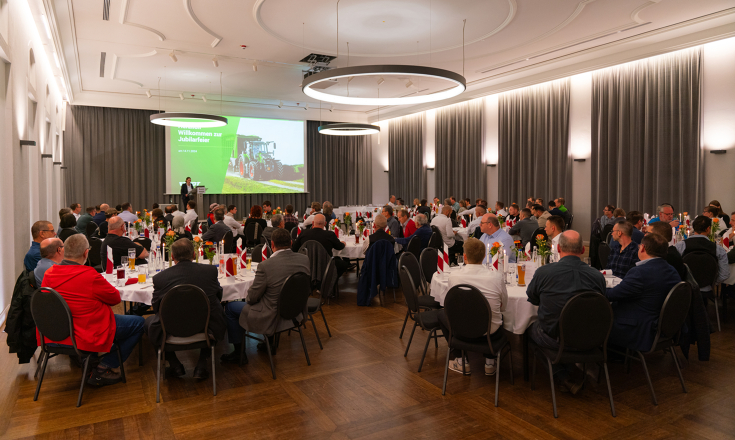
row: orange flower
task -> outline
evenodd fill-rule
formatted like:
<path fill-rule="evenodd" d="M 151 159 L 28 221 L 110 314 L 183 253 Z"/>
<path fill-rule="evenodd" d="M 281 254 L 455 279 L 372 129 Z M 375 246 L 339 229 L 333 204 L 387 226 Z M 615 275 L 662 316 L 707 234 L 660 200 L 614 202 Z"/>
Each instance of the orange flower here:
<path fill-rule="evenodd" d="M 139 219 L 135 221 L 135 223 L 139 223 L 142 221 Z"/>
<path fill-rule="evenodd" d="M 494 242 L 493 245 L 493 247 L 499 247 L 500 245 L 500 243 L 498 242 Z"/>
<path fill-rule="evenodd" d="M 204 245 L 211 246 L 213 245 L 213 242 L 209 241 L 208 241 L 204 243 L 206 244 Z"/>
<path fill-rule="evenodd" d="M 198 243 L 201 242 L 201 238 L 199 236 L 195 236 L 194 238 L 193 236 L 193 241 Z"/>
<path fill-rule="evenodd" d="M 175 234 L 176 233 L 172 230 L 169 231 L 165 234 L 168 236 L 174 236 Z"/>
<path fill-rule="evenodd" d="M 543 235 L 541 234 L 537 234 L 536 238 L 538 239 L 542 239 L 543 237 Z"/>
<path fill-rule="evenodd" d="M 712 221 L 715 223 L 719 223 L 719 218 L 714 218 Z"/>

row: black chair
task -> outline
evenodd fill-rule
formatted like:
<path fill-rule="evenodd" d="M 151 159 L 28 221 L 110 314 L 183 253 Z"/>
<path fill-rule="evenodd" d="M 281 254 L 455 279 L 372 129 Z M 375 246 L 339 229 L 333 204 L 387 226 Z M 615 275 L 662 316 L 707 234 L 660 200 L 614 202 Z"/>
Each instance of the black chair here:
<path fill-rule="evenodd" d="M 205 222 L 204 221 L 201 225 L 202 229 L 202 234 L 206 233 L 208 230 L 208 224 Z"/>
<path fill-rule="evenodd" d="M 406 358 L 417 326 L 420 326 L 422 330 L 429 331 L 425 346 L 419 367 L 417 372 L 421 372 L 423 364 L 430 340 L 435 339 L 435 348 L 438 348 L 438 337 L 443 337 L 443 334 L 437 334 L 437 331 L 441 329 L 438 316 L 439 310 L 421 305 L 419 299 L 422 298 L 431 298 L 429 297 L 417 297 L 414 283 L 409 271 L 406 267 L 401 267 L 400 274 L 401 281 L 404 297 L 406 301 L 408 309 L 404 326 L 405 329 L 406 320 L 410 317 L 415 322 L 404 354 Z M 400 338 L 402 338 L 403 328 L 401 334 Z"/>
<path fill-rule="evenodd" d="M 326 271 L 331 259 L 323 245 L 317 241 L 313 240 L 308 240 L 302 244 L 298 251 L 299 252 L 308 256 L 310 261 L 311 285 L 311 290 L 320 290 L 323 277 L 323 275 Z"/>
<path fill-rule="evenodd" d="M 231 229 L 225 233 L 225 234 L 223 238 L 224 246 L 223 246 L 225 254 L 226 253 L 235 253 L 236 251 L 234 241 L 234 235 Z"/>
<path fill-rule="evenodd" d="M 592 362 L 600 364 L 605 373 L 609 396 L 612 416 L 616 417 L 607 364 L 607 341 L 613 324 L 613 312 L 609 302 L 606 297 L 597 292 L 582 292 L 569 299 L 562 309 L 558 322 L 559 330 L 559 350 L 554 350 L 541 347 L 534 344 L 534 354 L 531 387 L 535 390 L 536 353 L 544 356 L 547 360 L 550 382 L 554 417 L 558 418 L 552 364 L 564 364 L 583 363 L 586 377 L 586 364 Z"/>
<path fill-rule="evenodd" d="M 286 222 L 284 225 L 284 229 L 285 229 L 290 232 L 295 228 L 299 227 L 298 226 L 298 223 L 292 222 Z"/>
<path fill-rule="evenodd" d="M 253 247 L 260 243 L 260 239 L 262 235 L 262 231 L 259 224 L 256 222 L 252 222 L 247 225 L 244 232 L 246 243 L 244 244 L 248 247 Z"/>
<path fill-rule="evenodd" d="M 432 233 L 429 243 L 427 247 L 439 250 L 443 249 L 444 245 L 443 239 L 441 233 L 436 231 Z"/>
<path fill-rule="evenodd" d="M 406 252 L 412 253 L 415 257 L 417 261 L 420 259 L 422 249 L 422 245 L 421 241 L 418 236 L 413 236 L 409 241 L 407 245 Z"/>
<path fill-rule="evenodd" d="M 101 222 L 99 226 L 98 232 L 99 238 L 103 239 L 107 236 L 109 224 L 107 220 L 106 220 L 102 222 Z M 131 227 L 132 229 L 132 224 Z"/>
<path fill-rule="evenodd" d="M 132 242 L 141 244 L 146 250 L 150 252 L 150 250 L 152 243 L 152 239 L 143 237 L 139 237 L 132 241 Z"/>
<path fill-rule="evenodd" d="M 301 327 L 305 325 L 305 321 L 308 319 L 307 304 L 308 299 L 311 293 L 309 286 L 310 276 L 302 272 L 298 272 L 289 276 L 284 283 L 281 289 L 277 303 L 277 308 L 278 316 L 283 319 L 292 322 L 293 326 L 277 330 L 273 335 L 264 335 L 263 339 L 258 338 L 250 335 L 245 328 L 245 336 L 260 342 L 265 342 L 269 358 L 273 379 L 276 380 L 276 375 L 272 355 L 270 343 L 268 337 L 270 336 L 274 337 L 274 342 L 277 346 L 280 333 L 287 331 L 298 331 L 300 336 L 307 363 L 310 367 L 310 360 L 308 354 Z M 242 365 L 244 357 L 245 343 L 241 343 L 240 365 Z M 303 314 L 301 322 L 296 320 L 299 314 Z"/>
<path fill-rule="evenodd" d="M 607 266 L 611 249 L 607 242 L 601 242 L 598 248 L 598 257 L 603 270 L 607 267 Z"/>
<path fill-rule="evenodd" d="M 90 237 L 88 240 L 90 246 L 90 250 L 88 256 L 88 265 L 94 268 L 98 273 L 102 273 L 101 258 L 101 252 L 102 240 L 96 237 Z"/>
<path fill-rule="evenodd" d="M 567 230 L 573 229 L 572 228 L 574 216 L 573 214 L 569 214 L 569 218 L 566 229 Z"/>
<path fill-rule="evenodd" d="M 292 240 L 293 241 L 297 239 L 298 235 L 298 226 L 291 229 L 290 232 Z"/>
<path fill-rule="evenodd" d="M 194 285 L 182 284 L 171 289 L 164 295 L 159 307 L 159 316 L 163 336 L 161 344 L 157 351 L 157 386 L 156 403 L 160 403 L 160 386 L 162 365 L 165 364 L 165 351 L 180 351 L 206 348 L 211 350 L 212 366 L 213 396 L 217 396 L 216 384 L 214 352 L 216 341 L 209 331 L 210 304 L 207 296 L 202 289 Z"/>
<path fill-rule="evenodd" d="M 551 245 L 548 241 L 548 237 L 546 233 L 545 228 L 539 228 L 533 233 L 531 243 L 531 250 L 539 248 L 538 247 L 537 242 L 537 238 L 535 238 L 539 235 L 543 235 L 543 240 L 546 240 L 548 245 Z"/>
<path fill-rule="evenodd" d="M 403 266 L 407 268 L 416 287 L 421 296 L 426 295 L 427 289 L 421 275 L 421 267 L 417 258 L 411 253 L 405 252 L 400 255 L 398 263 L 399 269 Z"/>
<path fill-rule="evenodd" d="M 47 364 L 49 358 L 62 354 L 63 355 L 76 356 L 83 361 L 83 371 L 80 389 L 76 407 L 81 405 L 84 388 L 89 374 L 89 361 L 91 356 L 98 354 L 78 349 L 75 338 L 73 321 L 71 312 L 67 303 L 61 295 L 52 288 L 39 288 L 33 295 L 31 299 L 31 313 L 41 339 L 41 355 L 38 362 L 43 361 L 37 386 L 33 400 L 37 401 Z M 122 381 L 126 383 L 126 377 L 119 347 L 113 343 L 113 348 L 116 350 L 120 364 Z M 60 342 L 70 338 L 72 346 L 50 346 L 45 343 L 46 338 L 55 342 Z"/>
<path fill-rule="evenodd" d="M 199 222 L 198 218 L 196 218 L 190 222 L 190 230 L 193 235 L 197 235 L 198 234 L 198 230 Z"/>
<path fill-rule="evenodd" d="M 677 345 L 681 329 L 687 317 L 691 301 L 692 287 L 688 282 L 682 281 L 673 287 L 665 299 L 660 313 L 655 337 L 651 349 L 645 353 L 636 350 L 637 359 L 628 354 L 630 350 L 626 349 L 626 370 L 628 359 L 640 360 L 650 389 L 653 404 L 658 405 L 657 400 L 649 374 L 644 354 L 649 354 L 661 350 L 668 351 L 671 355 L 679 377 L 683 392 L 688 393 L 685 385 L 678 359 L 674 350 Z"/>
<path fill-rule="evenodd" d="M 427 286 L 427 293 L 433 276 L 437 271 L 438 251 L 433 248 L 427 248 L 422 251 L 420 259 L 421 271 L 425 285 Z"/>
<path fill-rule="evenodd" d="M 253 248 L 252 255 L 252 262 L 258 263 L 262 262 L 262 253 L 264 247 L 266 250 L 266 255 L 269 259 L 272 254 L 270 248 L 262 244 L 260 244 Z"/>
<path fill-rule="evenodd" d="M 323 304 L 328 300 L 329 295 L 334 289 L 337 282 L 337 275 L 336 266 L 333 260 L 330 260 L 322 281 L 320 291 L 319 289 L 320 296 L 317 298 L 309 297 L 307 301 L 307 306 L 309 318 L 311 321 L 321 350 L 323 347 L 315 323 L 313 316 L 316 312 L 320 312 L 328 334 L 330 338 L 331 334 L 325 316 L 322 309 Z"/>
<path fill-rule="evenodd" d="M 710 285 L 712 291 L 702 291 L 703 298 L 710 299 L 714 302 L 718 327 L 718 331 L 721 331 L 720 318 L 717 296 L 717 290 L 716 281 L 718 277 L 719 267 L 717 259 L 712 255 L 702 251 L 692 251 L 683 256 L 683 261 L 690 269 L 700 289 Z"/>
<path fill-rule="evenodd" d="M 62 240 L 62 242 L 66 242 L 64 241 L 71 236 L 76 234 L 78 233 L 75 228 L 63 228 L 59 234 L 58 233 L 58 238 Z M 92 223 L 94 222 L 89 222 Z"/>
<path fill-rule="evenodd" d="M 86 225 L 85 230 L 85 234 L 88 238 L 97 235 L 98 237 L 99 233 L 99 228 L 97 224 L 93 221 L 91 221 Z"/>
<path fill-rule="evenodd" d="M 495 332 L 501 332 L 497 339 L 493 341 L 491 333 L 492 312 L 486 297 L 475 287 L 464 283 L 450 288 L 444 301 L 445 311 L 449 326 L 449 347 L 446 360 L 442 394 L 445 395 L 450 353 L 452 349 L 462 350 L 463 366 L 467 364 L 465 360 L 465 352 L 476 352 L 495 357 L 496 361 L 496 367 L 495 406 L 498 407 L 500 368 L 500 364 L 506 347 L 510 366 L 510 383 L 514 385 L 511 349 L 507 339 L 501 328 Z M 482 342 L 475 342 L 483 338 Z"/>

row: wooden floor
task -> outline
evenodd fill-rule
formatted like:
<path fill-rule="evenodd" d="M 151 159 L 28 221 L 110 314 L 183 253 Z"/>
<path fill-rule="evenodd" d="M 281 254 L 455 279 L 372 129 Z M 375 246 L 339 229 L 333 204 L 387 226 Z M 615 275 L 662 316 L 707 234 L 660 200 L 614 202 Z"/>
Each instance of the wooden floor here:
<path fill-rule="evenodd" d="M 217 362 L 217 397 L 212 396 L 211 379 L 199 382 L 190 378 L 198 353 L 180 355 L 190 377 L 165 380 L 160 404 L 155 404 L 155 353 L 145 338 L 144 367 L 138 367 L 137 349 L 126 363 L 128 383 L 85 391 L 82 408 L 75 408 L 81 371 L 65 357 L 51 359 L 38 402 L 33 402 L 35 361 L 19 366 L 15 355 L 9 355 L 3 338 L 0 348 L 0 438 L 154 438 L 159 439 L 246 438 L 315 439 L 383 438 L 611 438 L 675 438 L 702 439 L 735 438 L 735 312 L 721 332 L 712 335 L 712 354 L 710 362 L 685 361 L 684 375 L 690 393 L 683 394 L 670 356 L 652 355 L 648 363 L 660 405 L 653 407 L 641 367 L 634 364 L 629 376 L 618 363 L 609 367 L 618 417 L 611 417 L 605 385 L 590 380 L 580 395 L 558 394 L 559 419 L 553 418 L 548 376 L 540 374 L 535 392 L 523 381 L 520 339 L 513 339 L 515 386 L 510 385 L 507 362 L 501 366 L 499 407 L 494 407 L 495 378 L 483 375 L 483 358 L 471 356 L 472 376 L 466 377 L 450 371 L 446 397 L 441 394 L 446 345 L 442 339 L 437 350 L 431 344 L 422 373 L 417 370 L 427 333 L 417 331 L 407 358 L 403 356 L 410 332 L 398 339 L 406 309 L 398 292 L 400 302 L 367 308 L 355 306 L 356 276 L 353 270 L 340 280 L 341 300 L 324 308 L 333 337 L 328 338 L 323 323 L 316 321 L 325 347 L 320 351 L 312 329 L 305 334 L 312 365 L 307 367 L 298 335 L 284 336 L 275 359 L 278 379 L 272 380 L 267 356 L 248 343 L 249 364 L 242 367 Z M 217 358 L 232 348 L 222 342 L 217 348 Z M 539 364 L 538 373 L 546 372 Z"/>

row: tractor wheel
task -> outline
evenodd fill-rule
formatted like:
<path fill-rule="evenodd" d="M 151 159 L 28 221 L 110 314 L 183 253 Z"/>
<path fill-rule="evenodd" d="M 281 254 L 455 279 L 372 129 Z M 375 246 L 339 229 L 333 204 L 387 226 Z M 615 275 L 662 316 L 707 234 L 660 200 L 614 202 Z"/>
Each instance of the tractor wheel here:
<path fill-rule="evenodd" d="M 240 177 L 245 177 L 245 167 L 244 163 L 240 158 L 238 161 L 238 170 Z"/>
<path fill-rule="evenodd" d="M 251 162 L 247 165 L 248 173 L 248 177 L 252 180 L 256 180 L 256 174 L 255 167 L 255 163 Z"/>
<path fill-rule="evenodd" d="M 276 170 L 277 176 L 279 180 L 283 180 L 284 174 L 284 168 L 283 164 L 279 161 L 277 161 L 276 164 Z"/>

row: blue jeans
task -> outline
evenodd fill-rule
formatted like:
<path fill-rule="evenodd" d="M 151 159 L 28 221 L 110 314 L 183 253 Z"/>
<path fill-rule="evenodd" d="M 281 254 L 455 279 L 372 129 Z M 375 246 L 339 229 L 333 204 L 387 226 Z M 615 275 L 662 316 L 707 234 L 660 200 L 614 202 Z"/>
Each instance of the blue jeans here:
<path fill-rule="evenodd" d="M 235 344 L 241 344 L 244 330 L 239 323 L 241 312 L 247 303 L 243 301 L 234 301 L 227 304 L 224 309 L 227 322 L 228 332 L 228 342 Z"/>
<path fill-rule="evenodd" d="M 143 334 L 145 321 L 143 317 L 132 315 L 119 315 L 115 314 L 116 330 L 115 335 L 110 353 L 104 355 L 100 361 L 100 365 L 106 366 L 112 368 L 116 368 L 120 367 L 118 357 L 115 349 L 115 345 L 119 346 L 123 363 L 127 359 Z"/>

